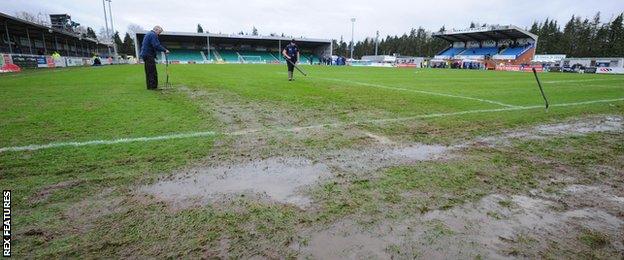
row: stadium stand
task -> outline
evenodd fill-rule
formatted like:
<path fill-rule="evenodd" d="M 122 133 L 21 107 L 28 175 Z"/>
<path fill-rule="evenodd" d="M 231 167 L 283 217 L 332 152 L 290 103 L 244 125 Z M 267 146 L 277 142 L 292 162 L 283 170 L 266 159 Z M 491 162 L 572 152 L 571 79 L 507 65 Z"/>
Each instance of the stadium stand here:
<path fill-rule="evenodd" d="M 458 54 L 467 56 L 472 55 L 494 55 L 498 54 L 498 48 L 496 47 L 487 47 L 483 48 L 469 48 L 460 53 Z"/>
<path fill-rule="evenodd" d="M 465 48 L 453 48 L 451 47 L 447 49 L 438 54 L 438 55 L 443 56 L 447 56 L 452 57 L 456 55 L 457 55 L 465 50 Z"/>
<path fill-rule="evenodd" d="M 223 61 L 229 63 L 240 63 L 240 59 L 239 56 L 236 51 L 230 50 L 219 50 L 219 53 Z"/>
<path fill-rule="evenodd" d="M 522 54 L 526 51 L 531 49 L 532 46 L 530 45 L 524 45 L 526 46 L 518 47 L 510 47 L 503 50 L 500 54 L 503 55 L 511 55 L 518 56 Z"/>
<path fill-rule="evenodd" d="M 165 32 L 159 36 L 160 40 L 163 44 L 172 50 L 170 59 L 175 59 L 181 63 L 196 63 L 203 62 L 230 63 L 272 63 L 285 62 L 281 57 L 281 50 L 290 42 L 291 38 L 282 37 L 266 36 L 230 35 L 203 33 Z M 320 57 L 324 57 L 328 58 L 332 56 L 331 40 L 298 38 L 297 42 L 302 53 L 302 64 L 308 64 L 319 61 Z M 135 35 L 135 44 L 142 42 L 146 32 L 137 32 Z M 210 46 L 210 52 L 208 52 L 208 46 Z"/>
<path fill-rule="evenodd" d="M 255 62 L 258 60 L 255 58 L 258 58 L 260 62 L 265 63 L 274 63 L 279 61 L 269 52 L 267 51 L 239 51 L 239 53 L 242 57 L 245 62 Z"/>
<path fill-rule="evenodd" d="M 431 60 L 434 67 L 471 68 L 479 68 L 496 69 L 496 66 L 517 65 L 526 64 L 530 63 L 534 56 L 536 48 L 537 36 L 516 26 L 510 25 L 505 26 L 495 25 L 482 27 L 448 31 L 435 33 L 432 36 L 445 40 L 451 45 L 443 50 Z"/>
<path fill-rule="evenodd" d="M 192 50 L 172 49 L 168 49 L 170 50 L 169 57 L 168 56 L 169 61 L 186 62 L 204 63 L 204 58 L 200 50 Z"/>
<path fill-rule="evenodd" d="M 211 62 L 215 61 L 218 62 L 224 62 L 224 61 L 220 54 L 221 53 L 216 50 L 211 48 L 207 59 Z"/>
<path fill-rule="evenodd" d="M 57 52 L 64 57 L 71 57 L 90 58 L 95 54 L 102 57 L 106 57 L 112 54 L 109 50 L 111 46 L 100 43 L 97 40 L 84 37 L 80 37 L 79 33 L 74 32 L 68 29 L 63 30 L 38 24 L 5 14 L 0 12 L 0 36 L 0 53 L 26 57 L 29 55 L 36 56 L 47 56 Z"/>

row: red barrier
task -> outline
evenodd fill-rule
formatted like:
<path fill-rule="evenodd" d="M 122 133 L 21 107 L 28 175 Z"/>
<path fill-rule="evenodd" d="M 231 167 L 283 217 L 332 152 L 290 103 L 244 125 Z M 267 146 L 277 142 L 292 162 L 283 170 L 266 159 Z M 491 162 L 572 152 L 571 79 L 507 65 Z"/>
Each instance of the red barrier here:
<path fill-rule="evenodd" d="M 21 72 L 21 68 L 17 65 L 10 63 L 3 65 L 0 69 L 0 73 L 15 72 Z"/>

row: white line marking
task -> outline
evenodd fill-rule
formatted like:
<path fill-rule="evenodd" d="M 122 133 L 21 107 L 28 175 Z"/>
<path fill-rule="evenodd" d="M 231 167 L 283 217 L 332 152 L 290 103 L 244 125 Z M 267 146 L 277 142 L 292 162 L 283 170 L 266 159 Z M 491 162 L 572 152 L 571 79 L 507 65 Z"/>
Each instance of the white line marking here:
<path fill-rule="evenodd" d="M 365 120 L 343 123 L 332 123 L 290 128 L 274 128 L 275 131 L 282 131 L 295 132 L 303 130 L 330 127 L 335 127 L 371 123 L 379 123 L 392 122 L 407 121 L 415 119 L 420 119 L 441 117 L 454 116 L 469 114 L 489 113 L 511 111 L 529 110 L 534 109 L 544 108 L 543 104 L 535 106 L 530 106 L 506 108 L 474 110 L 470 110 L 457 112 L 442 113 L 426 114 L 407 117 Z M 618 98 L 620 99 L 599 100 L 558 104 L 551 104 L 551 107 L 560 107 L 575 106 L 591 104 L 624 101 L 624 98 Z"/>
<path fill-rule="evenodd" d="M 300 127 L 284 128 L 255 129 L 226 133 L 219 133 L 212 131 L 208 131 L 192 133 L 183 133 L 149 137 L 125 138 L 110 140 L 97 140 L 81 142 L 63 142 L 38 145 L 17 146 L 0 148 L 0 153 L 6 152 L 31 151 L 54 148 L 67 147 L 75 147 L 101 145 L 108 145 L 137 142 L 143 142 L 200 137 L 223 135 L 234 136 L 239 136 L 258 133 L 275 131 L 280 132 L 296 132 L 310 129 L 314 129 L 328 127 L 336 127 L 370 123 L 380 123 L 406 121 L 417 119 L 431 118 L 453 116 L 472 114 L 527 110 L 543 108 L 543 106 L 526 106 L 524 107 L 513 107 L 494 109 L 471 110 L 456 112 L 427 114 L 397 118 L 375 119 L 342 123 L 333 123 L 305 126 Z M 578 106 L 592 104 L 624 101 L 624 97 L 619 99 L 598 100 L 570 103 L 554 104 L 550 107 L 559 107 Z"/>
<path fill-rule="evenodd" d="M 116 139 L 112 140 L 96 140 L 81 142 L 66 142 L 52 143 L 41 145 L 32 145 L 24 146 L 8 147 L 0 148 L 0 153 L 4 152 L 15 151 L 33 151 L 37 150 L 70 146 L 75 147 L 97 145 L 109 145 L 125 143 L 140 142 L 145 142 L 162 140 L 166 140 L 188 138 L 199 137 L 212 136 L 216 136 L 218 133 L 211 131 L 204 132 L 188 133 L 179 134 L 175 134 L 159 136 L 149 137 L 127 138 Z"/>
<path fill-rule="evenodd" d="M 317 78 L 319 79 L 339 82 L 355 84 L 365 86 L 381 88 L 395 90 L 412 92 L 416 93 L 432 95 L 464 99 L 476 101 L 489 103 L 511 108 L 516 108 L 521 106 L 517 106 L 503 103 L 496 101 L 489 100 L 471 97 L 442 93 L 427 91 L 410 89 L 394 87 L 377 84 L 359 82 L 348 80 L 335 79 L 327 78 Z"/>
<path fill-rule="evenodd" d="M 617 80 L 617 78 L 607 78 L 609 79 L 604 78 L 600 78 L 598 79 L 590 79 L 572 80 L 559 80 L 543 81 L 543 83 L 549 83 L 547 84 L 556 83 L 569 83 L 584 82 L 603 81 Z"/>

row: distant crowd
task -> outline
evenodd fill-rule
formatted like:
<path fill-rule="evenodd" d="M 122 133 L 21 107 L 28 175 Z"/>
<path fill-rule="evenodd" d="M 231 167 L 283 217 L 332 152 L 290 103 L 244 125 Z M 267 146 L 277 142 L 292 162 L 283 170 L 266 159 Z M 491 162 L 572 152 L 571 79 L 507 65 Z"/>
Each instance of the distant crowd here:
<path fill-rule="evenodd" d="M 319 59 L 321 65 L 325 65 L 332 66 L 330 65 L 339 66 L 345 66 L 347 61 L 346 57 L 342 56 L 337 56 L 335 60 L 331 57 L 323 57 Z"/>

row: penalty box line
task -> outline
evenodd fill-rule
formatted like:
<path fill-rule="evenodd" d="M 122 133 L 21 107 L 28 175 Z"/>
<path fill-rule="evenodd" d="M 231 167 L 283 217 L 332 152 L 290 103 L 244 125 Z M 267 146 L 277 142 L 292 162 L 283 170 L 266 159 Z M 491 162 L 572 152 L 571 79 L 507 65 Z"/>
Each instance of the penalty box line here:
<path fill-rule="evenodd" d="M 212 131 L 208 131 L 191 133 L 182 133 L 149 137 L 124 138 L 109 140 L 96 140 L 81 142 L 76 141 L 72 142 L 62 142 L 39 145 L 16 146 L 0 148 L 0 153 L 7 152 L 32 151 L 55 148 L 68 147 L 75 147 L 118 144 L 140 142 L 145 142 L 203 137 L 223 135 L 230 136 L 240 136 L 265 132 L 296 132 L 311 129 L 330 127 L 336 127 L 353 125 L 371 123 L 382 123 L 406 121 L 417 119 L 421 119 L 462 115 L 471 114 L 490 113 L 512 111 L 529 110 L 543 108 L 543 106 L 526 106 L 524 107 L 514 107 L 494 109 L 471 110 L 455 112 L 426 114 L 407 117 L 379 119 L 375 119 L 343 123 L 333 123 L 287 128 L 272 128 L 260 130 L 249 130 L 226 133 L 220 133 Z M 624 101 L 624 98 L 597 100 L 571 103 L 554 104 L 550 107 L 565 107 Z"/>
<path fill-rule="evenodd" d="M 464 99 L 475 101 L 483 102 L 497 105 L 510 108 L 519 108 L 523 106 L 517 106 L 496 101 L 478 98 L 458 95 L 449 94 L 429 91 L 409 89 L 389 86 L 378 84 L 360 82 L 349 80 L 336 79 L 328 78 L 321 78 L 315 77 L 315 78 L 323 80 L 339 82 L 348 83 L 365 86 L 394 90 L 411 92 L 423 94 L 439 96 L 455 98 Z"/>

